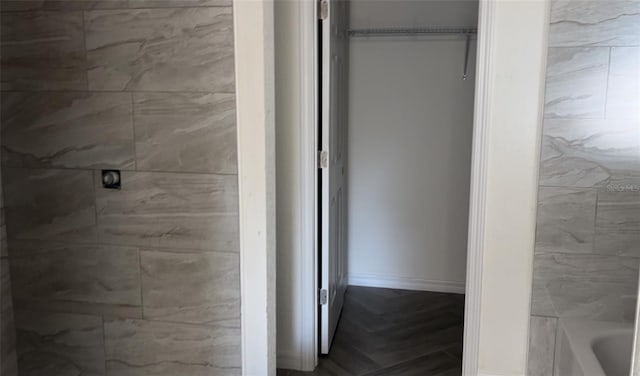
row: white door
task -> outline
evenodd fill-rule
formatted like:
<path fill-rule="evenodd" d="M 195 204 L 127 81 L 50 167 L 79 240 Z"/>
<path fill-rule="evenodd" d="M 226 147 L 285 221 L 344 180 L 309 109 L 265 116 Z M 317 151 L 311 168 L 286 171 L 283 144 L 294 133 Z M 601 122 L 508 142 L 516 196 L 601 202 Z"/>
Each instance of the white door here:
<path fill-rule="evenodd" d="M 321 302 L 320 317 L 320 338 L 322 354 L 328 354 L 342 309 L 347 283 L 346 222 L 345 181 L 346 133 L 346 74 L 347 42 L 346 28 L 347 22 L 347 0 L 325 0 L 321 5 L 322 19 L 321 42 L 321 133 L 320 138 L 321 180 L 320 203 L 321 210 L 320 233 L 321 248 L 320 257 L 320 298 Z"/>

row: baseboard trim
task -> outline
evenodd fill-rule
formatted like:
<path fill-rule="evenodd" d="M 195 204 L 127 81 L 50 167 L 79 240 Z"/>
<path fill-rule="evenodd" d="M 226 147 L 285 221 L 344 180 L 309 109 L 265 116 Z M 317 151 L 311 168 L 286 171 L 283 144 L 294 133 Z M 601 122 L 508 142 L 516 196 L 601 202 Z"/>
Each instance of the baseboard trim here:
<path fill-rule="evenodd" d="M 348 281 L 349 285 L 358 286 L 401 289 L 450 293 L 465 294 L 465 282 L 433 280 L 392 276 L 386 276 L 371 274 L 365 274 L 353 273 L 348 275 Z"/>

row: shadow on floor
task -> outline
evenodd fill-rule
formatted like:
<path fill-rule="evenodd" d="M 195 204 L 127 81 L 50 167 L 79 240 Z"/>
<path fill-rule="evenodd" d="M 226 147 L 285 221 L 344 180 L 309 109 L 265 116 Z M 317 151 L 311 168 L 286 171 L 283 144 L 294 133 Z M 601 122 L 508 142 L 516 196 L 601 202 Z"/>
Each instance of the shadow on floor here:
<path fill-rule="evenodd" d="M 464 314 L 464 295 L 350 286 L 347 291 L 343 310 L 330 353 L 326 356 L 320 358 L 318 368 L 313 372 L 304 372 L 285 370 L 278 370 L 277 376 L 461 376 L 462 363 L 463 324 Z"/>

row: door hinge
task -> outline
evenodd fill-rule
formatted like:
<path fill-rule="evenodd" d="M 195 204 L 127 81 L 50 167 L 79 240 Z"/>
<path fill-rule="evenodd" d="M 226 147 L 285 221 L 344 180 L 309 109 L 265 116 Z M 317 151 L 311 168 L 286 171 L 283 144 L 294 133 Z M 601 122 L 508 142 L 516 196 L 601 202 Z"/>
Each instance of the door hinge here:
<path fill-rule="evenodd" d="M 327 151 L 318 151 L 318 168 L 324 168 L 328 167 L 328 155 Z"/>
<path fill-rule="evenodd" d="M 327 0 L 319 0 L 318 4 L 319 10 L 318 8 L 319 19 L 322 20 L 326 20 L 328 16 L 328 11 L 329 5 Z"/>
<path fill-rule="evenodd" d="M 319 295 L 318 297 L 320 306 L 321 305 L 326 305 L 328 301 L 328 294 L 326 289 L 320 289 L 319 291 Z"/>

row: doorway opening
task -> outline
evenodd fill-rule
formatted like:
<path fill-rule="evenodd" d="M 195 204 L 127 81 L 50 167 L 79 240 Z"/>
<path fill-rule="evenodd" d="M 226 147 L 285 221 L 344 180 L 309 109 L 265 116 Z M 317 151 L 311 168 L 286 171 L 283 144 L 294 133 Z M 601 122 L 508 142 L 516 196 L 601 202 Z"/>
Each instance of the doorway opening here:
<path fill-rule="evenodd" d="M 318 308 L 318 333 L 319 367 L 337 367 L 346 373 L 389 372 L 395 367 L 432 367 L 436 364 L 447 364 L 453 373 L 461 373 L 464 311 L 464 299 L 475 83 L 475 60 L 478 2 L 332 0 L 321 2 L 318 36 L 318 180 L 317 204 Z M 345 347 L 360 354 L 361 365 L 345 363 Z"/>

